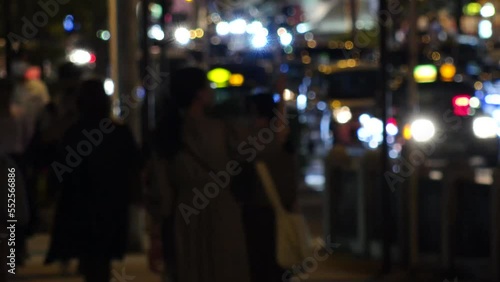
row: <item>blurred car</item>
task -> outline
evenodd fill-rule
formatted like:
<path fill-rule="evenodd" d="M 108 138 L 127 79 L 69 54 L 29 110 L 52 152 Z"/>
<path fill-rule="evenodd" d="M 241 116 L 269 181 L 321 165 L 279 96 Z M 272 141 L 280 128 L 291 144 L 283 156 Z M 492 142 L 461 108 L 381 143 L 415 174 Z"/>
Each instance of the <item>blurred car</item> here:
<path fill-rule="evenodd" d="M 465 80 L 445 82 L 436 80 L 430 83 L 422 83 L 418 84 L 420 104 L 420 112 L 411 118 L 411 122 L 406 129 L 406 137 L 421 145 L 425 144 L 431 145 L 427 156 L 431 159 L 441 159 L 452 160 L 458 158 L 473 160 L 479 160 L 478 165 L 495 166 L 498 162 L 499 147 L 498 142 L 498 127 L 495 120 L 483 112 L 480 107 L 480 100 L 474 96 L 476 91 L 472 83 Z"/>

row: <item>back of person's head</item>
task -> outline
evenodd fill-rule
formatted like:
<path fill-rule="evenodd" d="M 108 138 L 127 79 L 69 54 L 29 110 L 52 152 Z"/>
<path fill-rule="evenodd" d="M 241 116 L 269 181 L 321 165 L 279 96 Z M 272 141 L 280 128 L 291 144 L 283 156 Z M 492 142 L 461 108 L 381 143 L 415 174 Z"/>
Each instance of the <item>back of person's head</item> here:
<path fill-rule="evenodd" d="M 110 112 L 111 108 L 111 101 L 105 92 L 104 88 L 103 81 L 96 79 L 90 79 L 82 82 L 79 87 L 77 93 L 77 106 L 80 113 L 83 119 L 101 119 L 109 117 Z"/>
<path fill-rule="evenodd" d="M 207 87 L 207 76 L 205 71 L 201 69 L 193 67 L 189 67 L 180 69 L 172 73 L 170 80 L 171 100 L 181 109 L 185 109 L 191 106 L 194 100 L 198 98 L 199 92 Z"/>
<path fill-rule="evenodd" d="M 264 93 L 251 96 L 249 98 L 248 104 L 250 113 L 258 118 L 263 118 L 271 120 L 275 115 L 276 104 L 274 100 L 274 95 L 271 93 Z"/>
<path fill-rule="evenodd" d="M 72 63 L 68 62 L 63 64 L 58 68 L 59 82 L 59 86 L 62 93 L 63 97 L 68 97 L 72 96 L 76 94 L 76 90 L 81 81 L 83 75 L 83 71 L 76 65 Z"/>
<path fill-rule="evenodd" d="M 13 83 L 9 80 L 4 79 L 0 79 L 0 114 L 8 114 L 10 111 L 10 107 L 12 99 L 13 87 Z"/>
<path fill-rule="evenodd" d="M 162 108 L 164 114 L 160 118 L 158 126 L 156 130 L 155 147 L 162 157 L 172 158 L 179 152 L 182 147 L 182 130 L 184 121 L 181 112 L 189 109 L 194 102 L 198 99 L 203 99 L 201 94 L 204 89 L 208 87 L 208 82 L 206 72 L 202 69 L 191 67 L 175 70 L 169 78 L 169 88 L 165 88 L 164 91 L 169 92 Z"/>

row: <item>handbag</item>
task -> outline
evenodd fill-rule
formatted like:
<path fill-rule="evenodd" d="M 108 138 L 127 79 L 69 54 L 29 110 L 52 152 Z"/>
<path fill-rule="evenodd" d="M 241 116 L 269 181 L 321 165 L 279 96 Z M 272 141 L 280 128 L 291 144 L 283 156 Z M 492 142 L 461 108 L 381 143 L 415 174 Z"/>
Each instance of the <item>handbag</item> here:
<path fill-rule="evenodd" d="M 313 244 L 308 226 L 303 215 L 299 213 L 289 213 L 283 206 L 271 175 L 265 162 L 257 161 L 255 165 L 257 173 L 264 187 L 265 192 L 275 212 L 276 220 L 276 255 L 278 264 L 284 268 L 290 268 L 295 265 L 300 264 L 308 257 L 312 255 L 313 251 Z"/>

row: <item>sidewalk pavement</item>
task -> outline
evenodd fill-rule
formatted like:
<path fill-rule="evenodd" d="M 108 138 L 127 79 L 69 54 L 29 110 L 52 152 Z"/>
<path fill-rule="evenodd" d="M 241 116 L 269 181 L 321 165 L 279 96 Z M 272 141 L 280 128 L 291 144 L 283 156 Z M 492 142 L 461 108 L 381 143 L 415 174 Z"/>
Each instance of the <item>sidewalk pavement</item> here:
<path fill-rule="evenodd" d="M 351 261 L 345 256 L 336 256 L 334 251 L 332 256 L 327 260 L 323 262 L 318 262 L 318 268 L 308 273 L 302 273 L 301 279 L 295 281 L 308 281 L 312 282 L 329 281 L 369 281 L 378 268 L 377 264 L 372 262 L 357 262 Z M 27 261 L 24 267 L 17 269 L 17 273 L 14 281 L 51 282 L 83 282 L 82 278 L 76 275 L 71 275 L 63 276 L 59 265 L 57 264 L 47 266 L 43 265 L 44 256 L 48 246 L 49 239 L 48 235 L 38 235 L 29 240 L 29 248 L 31 256 Z M 147 257 L 143 254 L 128 255 L 125 260 L 121 262 L 115 262 L 113 266 L 115 277 L 114 282 L 123 282 L 127 281 L 142 282 L 160 282 L 160 277 L 150 272 L 147 265 Z M 70 263 L 69 273 L 77 273 L 77 261 Z"/>
<path fill-rule="evenodd" d="M 447 282 L 445 276 L 441 274 L 422 272 L 411 274 L 396 270 L 389 275 L 382 277 L 377 277 L 377 273 L 381 268 L 380 262 L 372 260 L 367 260 L 357 259 L 347 254 L 337 253 L 334 251 L 328 259 L 322 262 L 317 262 L 317 269 L 313 269 L 308 273 L 301 273 L 293 282 L 334 282 L 350 281 L 359 282 L 404 282 L 408 281 L 421 282 Z M 80 276 L 76 275 L 62 276 L 60 266 L 56 264 L 48 266 L 43 265 L 44 256 L 48 246 L 49 239 L 48 235 L 37 235 L 29 241 L 29 248 L 31 256 L 24 267 L 18 269 L 14 281 L 51 282 L 84 282 Z M 128 255 L 125 260 L 120 262 L 115 262 L 113 266 L 114 282 L 160 282 L 160 277 L 150 272 L 147 265 L 147 257 L 143 254 Z M 77 273 L 77 261 L 71 263 L 68 273 Z M 450 282 L 469 282 L 461 279 L 456 281 L 452 278 L 448 278 Z"/>
<path fill-rule="evenodd" d="M 72 261 L 68 270 L 69 275 L 63 276 L 59 264 L 45 265 L 43 263 L 49 243 L 49 236 L 45 234 L 35 236 L 29 240 L 29 247 L 30 257 L 27 261 L 25 266 L 19 268 L 14 281 L 50 282 L 84 282 L 80 276 L 73 274 L 77 273 L 77 261 Z M 147 265 L 146 255 L 141 254 L 127 256 L 124 261 L 116 262 L 113 263 L 113 282 L 124 282 L 128 281 L 141 282 L 160 282 L 160 277 L 150 272 Z"/>

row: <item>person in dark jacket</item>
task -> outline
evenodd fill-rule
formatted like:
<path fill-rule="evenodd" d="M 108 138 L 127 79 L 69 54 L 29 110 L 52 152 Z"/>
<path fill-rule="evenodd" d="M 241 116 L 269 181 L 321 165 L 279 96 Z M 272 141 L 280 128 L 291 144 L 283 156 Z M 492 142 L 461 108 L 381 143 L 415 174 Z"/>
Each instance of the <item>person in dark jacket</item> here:
<path fill-rule="evenodd" d="M 80 268 L 87 282 L 109 282 L 111 273 L 111 260 L 123 258 L 127 248 L 128 221 L 129 221 L 128 211 L 134 196 L 140 185 L 142 162 L 140 151 L 131 132 L 128 127 L 110 119 L 111 101 L 104 91 L 102 80 L 89 80 L 82 83 L 78 92 L 77 105 L 80 118 L 66 133 L 63 139 L 60 156 L 51 166 L 62 185 L 62 189 L 56 212 L 50 249 L 46 258 L 46 264 L 76 258 L 80 260 Z"/>

